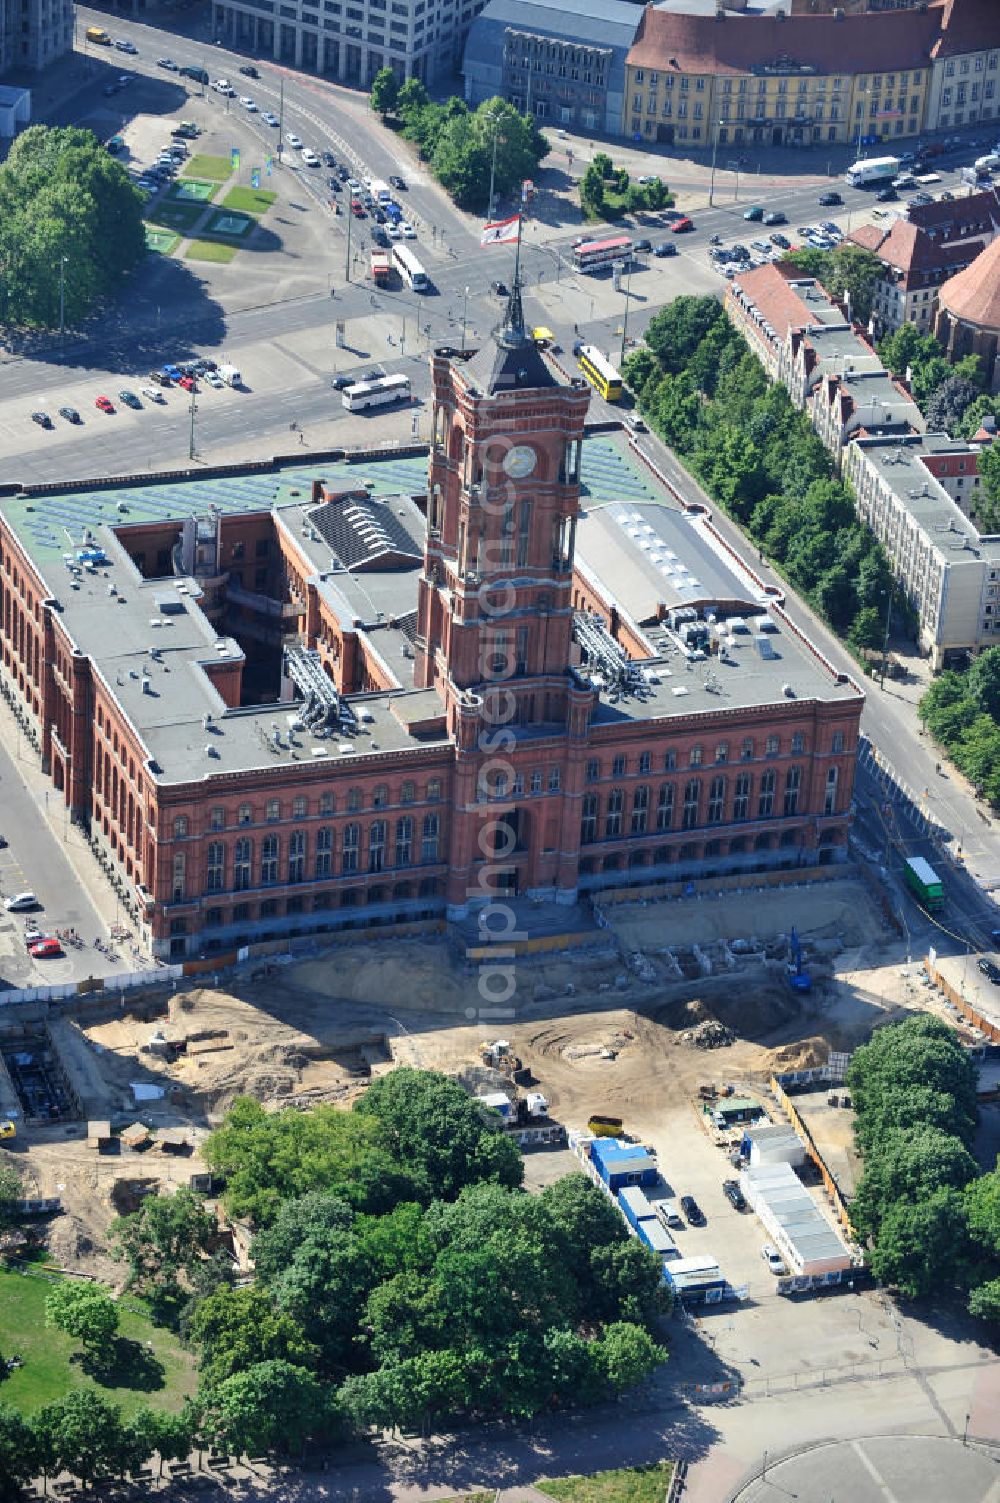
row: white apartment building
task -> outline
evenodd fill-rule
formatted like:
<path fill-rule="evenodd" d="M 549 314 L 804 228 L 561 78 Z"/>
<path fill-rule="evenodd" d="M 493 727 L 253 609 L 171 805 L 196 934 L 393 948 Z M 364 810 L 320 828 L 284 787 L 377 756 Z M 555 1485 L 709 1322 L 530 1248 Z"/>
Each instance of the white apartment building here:
<path fill-rule="evenodd" d="M 0 78 L 12 70 L 40 71 L 65 54 L 72 50 L 74 29 L 74 6 L 71 0 L 0 0 Z"/>
<path fill-rule="evenodd" d="M 1000 118 L 1000 9 L 993 0 L 944 0 L 940 32 L 931 49 L 931 67 L 924 124 L 927 130 L 942 130 Z"/>
<path fill-rule="evenodd" d="M 290 0 L 213 0 L 213 33 L 235 46 L 293 67 L 368 89 L 377 71 L 390 66 L 402 82 L 413 77 L 429 84 L 458 70 L 470 25 L 486 0 Z"/>

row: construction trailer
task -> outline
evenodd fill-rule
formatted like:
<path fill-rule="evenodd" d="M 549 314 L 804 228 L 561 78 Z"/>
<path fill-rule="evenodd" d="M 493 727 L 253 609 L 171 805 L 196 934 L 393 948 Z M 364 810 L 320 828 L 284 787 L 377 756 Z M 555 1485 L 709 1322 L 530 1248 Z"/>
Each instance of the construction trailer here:
<path fill-rule="evenodd" d="M 716 1304 L 729 1297 L 735 1297 L 735 1293 L 723 1275 L 717 1262 L 711 1254 L 683 1258 L 664 1264 L 664 1277 L 677 1299 L 684 1304 Z"/>
<path fill-rule="evenodd" d="M 806 1156 L 805 1145 L 794 1129 L 785 1125 L 765 1123 L 751 1126 L 745 1130 L 741 1144 L 741 1154 L 751 1168 L 777 1163 L 786 1163 L 794 1167 L 802 1166 Z"/>
<path fill-rule="evenodd" d="M 740 1187 L 792 1274 L 813 1277 L 845 1271 L 853 1266 L 852 1253 L 788 1162 L 779 1162 L 747 1168 L 740 1173 Z"/>
<path fill-rule="evenodd" d="M 613 1194 L 627 1186 L 636 1185 L 644 1187 L 655 1185 L 658 1179 L 658 1168 L 655 1158 L 647 1147 L 616 1139 L 596 1138 L 589 1145 L 590 1159 L 599 1177 Z"/>
<path fill-rule="evenodd" d="M 638 1185 L 630 1185 L 617 1191 L 616 1200 L 627 1222 L 639 1239 L 648 1247 L 666 1261 L 672 1261 L 680 1257 L 680 1252 L 672 1236 L 658 1217 L 655 1208 Z"/>
<path fill-rule="evenodd" d="M 712 1122 L 720 1130 L 730 1129 L 743 1124 L 756 1122 L 766 1117 L 765 1110 L 760 1103 L 750 1098 L 733 1096 L 719 1101 L 712 1110 Z"/>

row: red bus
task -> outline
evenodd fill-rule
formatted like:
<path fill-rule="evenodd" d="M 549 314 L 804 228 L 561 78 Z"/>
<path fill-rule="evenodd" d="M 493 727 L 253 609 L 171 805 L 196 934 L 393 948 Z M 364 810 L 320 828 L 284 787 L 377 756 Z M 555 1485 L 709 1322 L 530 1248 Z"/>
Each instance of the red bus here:
<path fill-rule="evenodd" d="M 632 242 L 628 236 L 618 236 L 600 240 L 582 241 L 574 246 L 573 254 L 575 269 L 582 272 L 593 272 L 611 266 L 614 261 L 621 261 L 627 264 L 632 255 Z"/>

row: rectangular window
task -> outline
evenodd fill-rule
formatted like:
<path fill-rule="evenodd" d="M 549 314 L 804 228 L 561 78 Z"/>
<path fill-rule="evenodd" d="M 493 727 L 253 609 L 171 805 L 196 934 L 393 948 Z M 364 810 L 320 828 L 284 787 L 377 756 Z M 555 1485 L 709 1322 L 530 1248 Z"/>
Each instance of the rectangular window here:
<path fill-rule="evenodd" d="M 773 769 L 769 769 L 761 776 L 760 789 L 758 801 L 758 818 L 769 818 L 773 813 L 775 782 L 775 773 Z"/>
<path fill-rule="evenodd" d="M 358 871 L 358 857 L 360 834 L 360 827 L 356 824 L 349 824 L 344 830 L 342 849 L 342 872 L 351 873 Z"/>
<path fill-rule="evenodd" d="M 638 772 L 641 774 L 648 774 L 651 769 L 651 755 L 648 751 L 640 754 L 638 765 Z"/>
<path fill-rule="evenodd" d="M 368 868 L 369 872 L 381 872 L 385 867 L 386 821 L 379 820 L 373 822 L 369 831 L 369 841 Z"/>
<path fill-rule="evenodd" d="M 682 817 L 682 828 L 689 829 L 698 824 L 701 785 L 699 779 L 692 779 L 685 784 Z"/>
<path fill-rule="evenodd" d="M 395 838 L 395 866 L 404 868 L 412 863 L 412 850 L 413 822 L 411 816 L 405 816 L 397 820 Z"/>
<path fill-rule="evenodd" d="M 771 735 L 766 738 L 765 755 L 769 757 L 778 756 L 780 748 L 779 737 Z"/>
<path fill-rule="evenodd" d="M 303 881 L 305 876 L 306 836 L 304 831 L 299 830 L 292 833 L 289 840 L 288 875 L 288 883 L 297 883 Z"/>
<path fill-rule="evenodd" d="M 211 810 L 210 817 L 210 829 L 213 831 L 222 831 L 225 827 L 225 809 L 217 807 Z"/>
<path fill-rule="evenodd" d="M 423 825 L 421 855 L 424 862 L 434 862 L 438 860 L 440 821 L 438 814 L 429 814 L 424 817 Z"/>
<path fill-rule="evenodd" d="M 828 769 L 826 781 L 824 801 L 824 814 L 829 815 L 836 813 L 836 802 L 838 778 L 838 769 L 835 765 Z"/>
<path fill-rule="evenodd" d="M 831 752 L 835 755 L 842 754 L 844 749 L 844 734 L 841 730 L 833 733 L 831 744 Z"/>
<path fill-rule="evenodd" d="M 784 798 L 784 816 L 791 816 L 796 814 L 798 810 L 798 802 L 801 784 L 801 767 L 797 765 L 788 768 L 786 772 Z"/>
<path fill-rule="evenodd" d="M 276 799 L 272 800 L 268 800 L 266 806 L 266 818 L 267 822 L 278 822 L 280 819 L 280 801 Z"/>
<path fill-rule="evenodd" d="M 791 739 L 791 750 L 792 754 L 802 754 L 805 750 L 805 736 L 803 732 L 793 732 Z"/>
<path fill-rule="evenodd" d="M 613 759 L 612 774 L 613 777 L 620 777 L 625 775 L 626 771 L 626 758 L 622 755 L 618 755 Z"/>
<path fill-rule="evenodd" d="M 184 900 L 185 894 L 186 854 L 182 851 L 174 855 L 173 864 L 172 902 L 180 902 Z"/>
<path fill-rule="evenodd" d="M 620 837 L 622 830 L 622 818 L 624 799 L 623 791 L 619 789 L 613 789 L 608 793 L 605 826 L 605 838 L 608 839 Z"/>
<path fill-rule="evenodd" d="M 540 770 L 536 770 L 532 772 L 530 780 L 530 790 L 532 794 L 539 794 L 542 790 L 542 774 Z"/>
<path fill-rule="evenodd" d="M 554 792 L 559 790 L 560 784 L 560 771 L 558 767 L 553 767 L 549 769 L 548 778 L 548 788 L 549 792 Z"/>
<path fill-rule="evenodd" d="M 676 751 L 673 749 L 667 749 L 664 755 L 664 771 L 672 771 L 676 770 Z"/>
<path fill-rule="evenodd" d="M 234 858 L 233 881 L 234 890 L 248 890 L 251 886 L 252 842 L 246 838 L 236 840 L 234 847 Z"/>
<path fill-rule="evenodd" d="M 749 805 L 752 783 L 751 775 L 747 773 L 741 773 L 736 780 L 734 795 L 733 816 L 734 821 L 747 820 L 749 812 Z"/>
<path fill-rule="evenodd" d="M 724 810 L 726 781 L 721 775 L 713 778 L 710 785 L 707 815 L 707 823 L 712 824 L 722 822 Z"/>
<path fill-rule="evenodd" d="M 664 784 L 660 786 L 657 808 L 657 831 L 665 831 L 671 828 L 673 819 L 675 796 L 674 784 Z"/>
<path fill-rule="evenodd" d="M 315 877 L 322 878 L 330 876 L 332 869 L 333 833 L 329 827 L 323 827 L 316 831 Z"/>
<path fill-rule="evenodd" d="M 599 762 L 595 759 L 590 759 L 586 765 L 586 782 L 593 782 L 598 781 L 600 777 L 600 767 Z"/>
<path fill-rule="evenodd" d="M 649 798 L 649 788 L 645 785 L 640 785 L 634 789 L 632 806 L 631 827 L 631 834 L 636 835 L 645 834 L 647 829 Z"/>
<path fill-rule="evenodd" d="M 279 847 L 278 836 L 271 835 L 264 838 L 261 847 L 261 885 L 275 884 L 278 879 L 278 867 Z"/>
<path fill-rule="evenodd" d="M 581 829 L 581 844 L 593 843 L 597 837 L 597 823 L 598 803 L 596 794 L 588 794 L 583 797 L 582 806 Z"/>
<path fill-rule="evenodd" d="M 716 763 L 724 763 L 728 761 L 729 751 L 729 746 L 728 742 L 721 742 L 716 746 L 715 757 Z"/>
<path fill-rule="evenodd" d="M 696 767 L 702 765 L 702 750 L 701 746 L 696 746 L 690 749 L 689 758 L 689 767 Z"/>
<path fill-rule="evenodd" d="M 222 842 L 210 842 L 207 851 L 206 882 L 206 892 L 221 892 L 224 887 L 224 846 Z"/>

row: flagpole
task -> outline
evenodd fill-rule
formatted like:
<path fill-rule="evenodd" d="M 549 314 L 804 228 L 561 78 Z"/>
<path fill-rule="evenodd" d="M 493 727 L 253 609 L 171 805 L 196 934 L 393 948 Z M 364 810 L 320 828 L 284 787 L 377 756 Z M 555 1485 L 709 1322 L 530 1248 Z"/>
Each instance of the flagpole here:
<path fill-rule="evenodd" d="M 519 287 L 520 265 L 521 233 L 522 229 L 523 217 L 519 210 L 518 217 L 518 221 L 514 270 L 513 283 L 515 287 Z"/>

